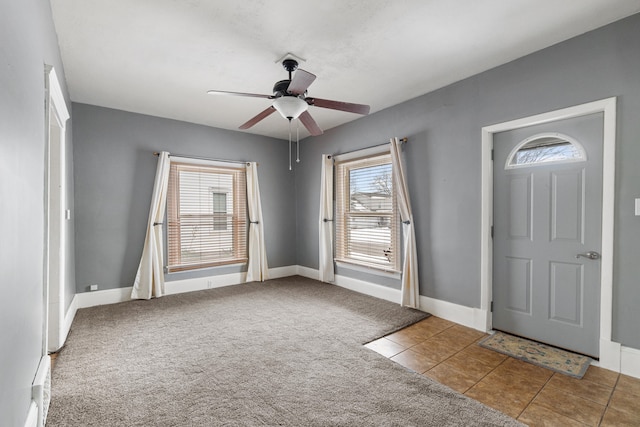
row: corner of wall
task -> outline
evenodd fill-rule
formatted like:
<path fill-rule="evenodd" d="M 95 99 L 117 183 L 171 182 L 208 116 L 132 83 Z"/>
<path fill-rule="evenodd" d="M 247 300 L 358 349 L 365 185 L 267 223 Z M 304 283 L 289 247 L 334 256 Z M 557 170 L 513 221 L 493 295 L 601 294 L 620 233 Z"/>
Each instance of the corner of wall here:
<path fill-rule="evenodd" d="M 305 277 L 315 280 L 319 280 L 319 270 L 299 265 L 297 265 L 296 268 L 296 274 Z"/>

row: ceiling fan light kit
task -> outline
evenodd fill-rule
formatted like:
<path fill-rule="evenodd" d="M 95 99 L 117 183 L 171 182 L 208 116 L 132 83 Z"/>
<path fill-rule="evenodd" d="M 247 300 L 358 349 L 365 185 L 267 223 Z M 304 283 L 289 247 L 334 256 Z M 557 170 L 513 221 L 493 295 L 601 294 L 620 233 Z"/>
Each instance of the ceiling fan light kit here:
<path fill-rule="evenodd" d="M 298 119 L 312 135 L 321 135 L 323 132 L 308 111 L 308 107 L 312 106 L 367 115 L 371 108 L 367 105 L 307 97 L 307 89 L 316 78 L 314 74 L 298 68 L 298 62 L 292 54 L 286 54 L 282 60 L 282 65 L 289 74 L 289 78 L 275 83 L 272 95 L 267 95 L 213 90 L 209 90 L 207 94 L 218 95 L 228 95 L 270 99 L 274 100 L 271 106 L 261 112 L 240 126 L 239 129 L 248 129 L 267 117 L 277 110 L 288 122 L 291 129 L 291 120 Z M 291 130 L 289 134 L 289 144 L 291 148 Z M 288 168 L 291 170 L 291 160 Z"/>
<path fill-rule="evenodd" d="M 304 112 L 308 109 L 309 106 L 306 102 L 299 98 L 294 96 L 282 96 L 275 99 L 273 103 L 273 107 L 285 118 L 289 120 L 296 119 Z"/>

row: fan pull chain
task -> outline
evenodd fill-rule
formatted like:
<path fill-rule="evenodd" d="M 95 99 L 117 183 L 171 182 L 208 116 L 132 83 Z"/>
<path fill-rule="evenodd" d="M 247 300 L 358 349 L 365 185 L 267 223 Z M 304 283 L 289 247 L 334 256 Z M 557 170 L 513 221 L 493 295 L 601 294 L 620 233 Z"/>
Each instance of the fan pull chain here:
<path fill-rule="evenodd" d="M 296 132 L 296 142 L 297 156 L 296 163 L 300 163 L 299 146 L 299 118 L 296 123 L 297 123 Z"/>
<path fill-rule="evenodd" d="M 291 148 L 292 140 L 291 121 L 291 119 L 289 119 L 289 120 L 289 169 L 291 172 L 292 168 Z"/>

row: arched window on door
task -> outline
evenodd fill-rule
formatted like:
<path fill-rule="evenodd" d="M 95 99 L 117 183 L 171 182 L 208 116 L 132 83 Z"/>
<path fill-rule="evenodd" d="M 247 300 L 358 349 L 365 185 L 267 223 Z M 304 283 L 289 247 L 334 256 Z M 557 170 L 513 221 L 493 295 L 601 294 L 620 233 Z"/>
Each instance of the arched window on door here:
<path fill-rule="evenodd" d="M 547 133 L 536 135 L 528 138 L 523 141 L 514 148 L 506 159 L 505 169 L 509 169 L 542 165 L 553 163 L 566 163 L 586 161 L 587 158 L 585 150 L 579 142 L 569 136 L 557 133 Z"/>

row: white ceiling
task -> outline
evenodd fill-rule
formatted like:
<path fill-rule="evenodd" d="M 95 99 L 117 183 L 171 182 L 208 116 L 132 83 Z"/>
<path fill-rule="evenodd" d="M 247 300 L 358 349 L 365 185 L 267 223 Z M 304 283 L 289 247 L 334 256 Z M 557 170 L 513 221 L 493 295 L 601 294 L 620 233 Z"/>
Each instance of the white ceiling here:
<path fill-rule="evenodd" d="M 289 51 L 307 60 L 299 67 L 319 76 L 309 89 L 309 96 L 370 105 L 373 113 L 640 11 L 640 0 L 207 0 L 51 0 L 71 101 L 102 106 L 229 129 L 234 129 L 270 105 L 267 99 L 206 95 L 208 89 L 268 94 L 276 81 L 288 78 L 285 70 L 276 61 Z M 311 106 L 310 112 L 322 129 L 326 130 L 361 116 Z M 251 128 L 250 132 L 284 139 L 288 138 L 288 122 L 276 113 Z"/>

